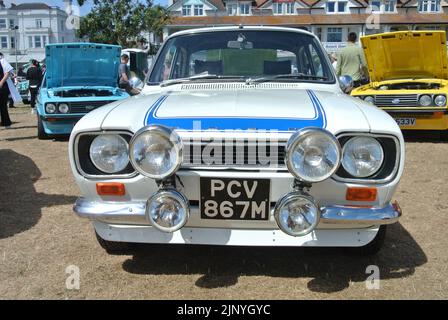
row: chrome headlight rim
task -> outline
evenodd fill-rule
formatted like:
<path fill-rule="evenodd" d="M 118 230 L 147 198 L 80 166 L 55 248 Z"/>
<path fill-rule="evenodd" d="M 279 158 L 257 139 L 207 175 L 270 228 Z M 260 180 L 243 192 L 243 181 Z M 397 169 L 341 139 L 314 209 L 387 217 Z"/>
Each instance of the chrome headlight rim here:
<path fill-rule="evenodd" d="M 180 167 L 182 163 L 183 159 L 183 144 L 181 138 L 173 128 L 162 125 L 156 124 L 143 127 L 134 134 L 129 144 L 129 155 L 130 161 L 135 170 L 144 176 L 157 180 L 162 180 L 173 175 Z M 163 136 L 172 142 L 175 152 L 177 161 L 175 165 L 168 171 L 161 175 L 152 174 L 143 170 L 137 163 L 134 154 L 134 146 L 136 141 L 141 135 L 145 134 L 150 131 Z"/>
<path fill-rule="evenodd" d="M 359 135 L 361 136 L 354 136 L 350 138 L 345 142 L 343 147 L 342 150 L 342 155 L 341 164 L 345 171 L 348 173 L 356 179 L 367 179 L 373 176 L 378 173 L 381 169 L 384 163 L 385 159 L 385 154 L 384 149 L 380 142 L 375 137 L 367 136 Z M 347 170 L 344 160 L 344 156 L 348 145 L 349 145 L 351 141 L 352 141 L 358 139 L 370 139 L 374 141 L 379 145 L 381 152 L 381 158 L 380 165 L 372 172 L 366 175 L 357 175 Z"/>
<path fill-rule="evenodd" d="M 69 113 L 70 109 L 69 105 L 66 103 L 62 103 L 58 104 L 57 108 L 59 113 L 64 114 L 65 114 Z M 61 106 L 62 107 L 65 106 L 67 111 L 64 112 L 61 110 Z"/>
<path fill-rule="evenodd" d="M 433 103 L 433 97 L 431 95 L 427 94 L 423 94 L 418 97 L 418 104 L 423 107 L 430 107 Z M 428 104 L 422 104 L 421 99 L 425 97 L 428 97 L 429 98 L 428 102 L 430 103 Z"/>
<path fill-rule="evenodd" d="M 128 141 L 120 135 L 119 134 L 109 133 L 103 133 L 105 134 L 98 135 L 93 139 L 89 147 L 89 158 L 92 163 L 95 167 L 97 169 L 101 172 L 102 172 L 106 174 L 117 174 L 121 172 L 126 169 L 130 162 L 129 159 L 129 145 Z M 116 137 L 120 140 L 126 144 L 126 148 L 127 158 L 128 159 L 127 163 L 118 170 L 110 170 L 102 168 L 93 158 L 92 155 L 92 148 L 94 141 L 98 138 L 103 138 L 106 136 L 112 136 Z"/>
<path fill-rule="evenodd" d="M 322 213 L 320 207 L 316 202 L 314 198 L 307 194 L 298 191 L 294 191 L 285 195 L 277 201 L 274 210 L 274 217 L 277 224 L 280 229 L 287 234 L 291 236 L 297 237 L 304 236 L 312 232 L 316 228 L 320 221 L 320 218 Z M 295 233 L 290 231 L 285 228 L 283 228 L 280 219 L 281 209 L 285 207 L 285 205 L 297 199 L 298 198 L 303 198 L 310 202 L 315 208 L 317 213 L 316 218 L 310 226 L 304 230 L 300 232 Z"/>
<path fill-rule="evenodd" d="M 151 224 L 152 226 L 160 231 L 168 233 L 172 233 L 180 229 L 185 226 L 189 219 L 190 215 L 190 211 L 189 202 L 185 195 L 177 190 L 173 188 L 167 188 L 165 189 L 161 189 L 150 196 L 146 203 L 145 215 L 147 219 Z M 181 205 L 185 212 L 184 216 L 180 223 L 174 226 L 170 227 L 165 227 L 157 223 L 154 219 L 150 211 L 151 203 L 162 197 L 175 199 Z"/>
<path fill-rule="evenodd" d="M 446 106 L 447 102 L 447 100 L 446 96 L 442 94 L 437 94 L 439 95 L 435 95 L 434 100 L 435 105 L 439 107 L 443 107 Z M 442 104 L 437 103 L 437 99 L 439 98 L 443 98 L 444 99 Z"/>
<path fill-rule="evenodd" d="M 333 134 L 326 130 L 321 128 L 313 127 L 307 127 L 299 130 L 290 137 L 286 145 L 285 150 L 285 163 L 289 172 L 296 178 L 304 182 L 313 183 L 317 183 L 326 180 L 336 173 L 341 164 L 342 158 L 342 149 L 338 140 Z M 294 165 L 292 163 L 292 154 L 295 149 L 300 142 L 307 136 L 314 133 L 326 135 L 329 138 L 336 148 L 337 156 L 336 164 L 331 171 L 330 171 L 324 176 L 318 178 L 320 179 L 312 179 L 301 177 L 295 171 Z"/>
<path fill-rule="evenodd" d="M 365 102 L 370 104 L 375 105 L 375 97 L 370 95 L 365 96 L 363 97 L 363 101 L 365 101 Z M 371 101 L 366 100 L 369 98 L 371 98 Z"/>
<path fill-rule="evenodd" d="M 48 114 L 54 114 L 56 113 L 58 109 L 56 105 L 57 104 L 51 103 L 47 103 L 45 106 L 45 112 Z M 49 108 L 51 105 L 54 108 L 53 111 L 50 111 Z"/>

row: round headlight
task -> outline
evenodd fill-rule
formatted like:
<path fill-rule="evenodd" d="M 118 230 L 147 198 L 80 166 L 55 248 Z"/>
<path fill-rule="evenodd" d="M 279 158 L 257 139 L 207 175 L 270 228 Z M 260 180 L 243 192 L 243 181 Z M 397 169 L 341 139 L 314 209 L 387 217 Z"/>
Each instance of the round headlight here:
<path fill-rule="evenodd" d="M 427 95 L 423 95 L 419 97 L 419 104 L 422 106 L 426 107 L 431 105 L 432 104 L 432 100 L 431 96 Z"/>
<path fill-rule="evenodd" d="M 92 142 L 90 146 L 90 157 L 94 165 L 101 171 L 107 173 L 116 173 L 125 169 L 129 163 L 128 144 L 124 138 L 116 134 L 100 134 Z"/>
<path fill-rule="evenodd" d="M 286 148 L 286 156 L 285 160 L 289 171 L 298 179 L 307 182 L 320 182 L 330 177 L 338 168 L 341 158 L 341 149 L 339 143 L 333 135 L 327 131 L 321 129 L 305 128 L 295 133 L 288 141 Z"/>
<path fill-rule="evenodd" d="M 69 112 L 69 108 L 68 104 L 64 103 L 62 103 L 58 105 L 58 108 L 59 112 L 65 114 Z"/>
<path fill-rule="evenodd" d="M 158 179 L 162 179 L 171 175 L 179 168 L 182 162 L 182 152 L 183 148 L 181 140 L 177 133 L 168 127 L 157 125 L 144 127 L 135 134 L 130 143 L 130 156 L 131 162 L 135 169 L 142 174 L 151 178 Z"/>
<path fill-rule="evenodd" d="M 370 96 L 366 96 L 365 98 L 364 96 L 364 101 L 369 103 L 374 104 L 375 102 L 375 101 L 374 97 Z"/>
<path fill-rule="evenodd" d="M 384 159 L 384 154 L 382 146 L 377 140 L 371 137 L 354 137 L 347 141 L 343 148 L 343 153 L 342 166 L 349 174 L 355 177 L 362 178 L 370 176 L 377 172 L 380 168 Z"/>
<path fill-rule="evenodd" d="M 56 112 L 56 105 L 54 104 L 48 103 L 50 104 L 46 104 L 45 108 L 46 112 L 47 113 L 52 114 Z"/>
<path fill-rule="evenodd" d="M 320 210 L 313 200 L 309 197 L 297 192 L 288 194 L 278 201 L 274 210 L 274 216 L 280 229 L 286 233 L 293 236 L 303 236 L 313 231 L 319 222 L 320 218 Z"/>
<path fill-rule="evenodd" d="M 146 215 L 151 224 L 156 228 L 164 232 L 175 232 L 184 226 L 188 220 L 189 216 L 189 211 L 188 200 L 181 193 L 176 190 L 161 190 L 149 198 L 147 202 Z"/>
<path fill-rule="evenodd" d="M 434 100 L 436 105 L 440 107 L 441 107 L 445 106 L 447 101 L 446 96 L 442 95 L 437 95 Z"/>

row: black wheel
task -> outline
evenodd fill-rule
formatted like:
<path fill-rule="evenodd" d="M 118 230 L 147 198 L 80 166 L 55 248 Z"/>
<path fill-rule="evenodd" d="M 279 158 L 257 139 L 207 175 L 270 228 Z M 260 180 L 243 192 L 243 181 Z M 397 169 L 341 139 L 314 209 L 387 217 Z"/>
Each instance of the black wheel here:
<path fill-rule="evenodd" d="M 46 134 L 44 129 L 42 121 L 39 115 L 37 113 L 37 135 L 39 140 L 45 140 L 50 138 L 48 134 Z"/>
<path fill-rule="evenodd" d="M 129 253 L 129 252 L 132 248 L 131 244 L 126 242 L 120 242 L 110 241 L 103 239 L 95 230 L 96 237 L 99 244 L 108 254 L 112 254 L 116 255 Z"/>
<path fill-rule="evenodd" d="M 353 253 L 357 255 L 366 256 L 377 254 L 381 249 L 382 248 L 385 241 L 387 227 L 386 225 L 382 225 L 379 229 L 377 234 L 373 240 L 365 246 L 353 248 L 350 248 Z"/>
<path fill-rule="evenodd" d="M 30 102 L 28 99 L 23 99 L 23 101 L 22 99 L 23 103 L 27 105 L 31 103 Z"/>

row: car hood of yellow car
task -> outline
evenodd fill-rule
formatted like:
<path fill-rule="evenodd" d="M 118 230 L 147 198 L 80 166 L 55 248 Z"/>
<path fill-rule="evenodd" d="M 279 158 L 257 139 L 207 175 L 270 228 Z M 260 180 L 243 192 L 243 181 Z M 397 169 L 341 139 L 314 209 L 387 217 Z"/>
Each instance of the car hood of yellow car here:
<path fill-rule="evenodd" d="M 425 78 L 448 79 L 448 63 L 445 31 L 401 31 L 399 32 L 385 33 L 362 37 L 361 40 L 369 69 L 370 81 L 377 82 L 388 80 L 409 78 L 413 79 L 418 78 Z"/>

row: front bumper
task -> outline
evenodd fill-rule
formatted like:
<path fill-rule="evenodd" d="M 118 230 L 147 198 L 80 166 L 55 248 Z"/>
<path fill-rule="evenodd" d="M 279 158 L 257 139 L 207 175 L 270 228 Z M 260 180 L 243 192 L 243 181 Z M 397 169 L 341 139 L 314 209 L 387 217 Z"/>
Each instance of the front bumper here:
<path fill-rule="evenodd" d="M 80 217 L 112 224 L 151 225 L 145 214 L 146 208 L 146 202 L 120 202 L 90 201 L 82 197 L 78 198 L 73 208 L 74 212 Z M 397 203 L 391 203 L 381 208 L 367 207 L 331 206 L 321 207 L 321 211 L 320 224 L 335 225 L 374 226 L 396 223 L 403 213 Z"/>

